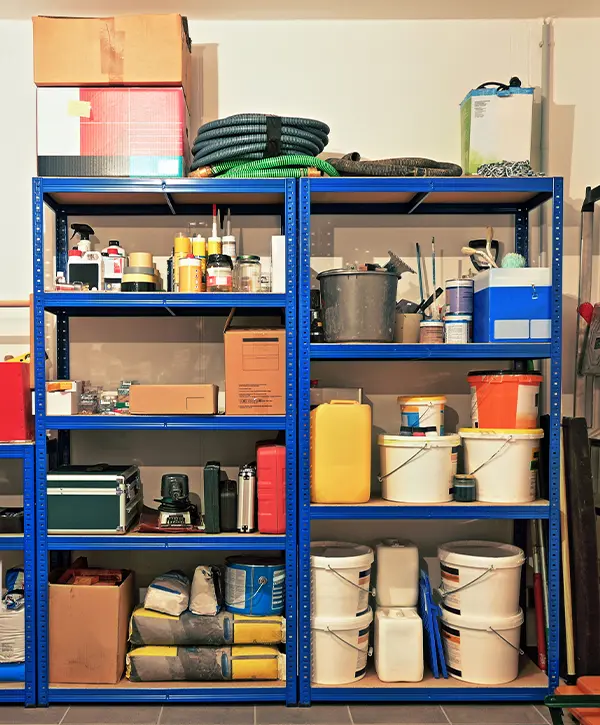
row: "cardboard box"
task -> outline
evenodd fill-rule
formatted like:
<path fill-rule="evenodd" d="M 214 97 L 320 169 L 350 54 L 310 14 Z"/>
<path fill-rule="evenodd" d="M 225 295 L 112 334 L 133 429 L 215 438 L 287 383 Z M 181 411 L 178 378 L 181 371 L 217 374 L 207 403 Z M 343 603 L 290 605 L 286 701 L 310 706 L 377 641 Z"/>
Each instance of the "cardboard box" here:
<path fill-rule="evenodd" d="M 50 381 L 46 383 L 46 415 L 51 416 L 74 415 L 79 413 L 82 385 L 81 381 Z"/>
<path fill-rule="evenodd" d="M 112 17 L 33 17 L 34 64 L 34 81 L 37 86 L 104 86 L 127 85 L 182 86 L 189 99 L 191 78 L 191 41 L 188 34 L 187 19 L 178 14 L 150 15 L 127 15 Z"/>
<path fill-rule="evenodd" d="M 120 586 L 105 586 L 65 585 L 56 583 L 63 571 L 55 571 L 50 574 L 49 593 L 49 678 L 51 683 L 117 684 L 123 675 L 127 645 L 129 619 L 134 606 L 135 589 L 133 572 L 129 572 Z"/>
<path fill-rule="evenodd" d="M 286 411 L 285 360 L 285 328 L 230 328 L 229 319 L 224 333 L 225 361 L 225 384 L 226 390 L 225 407 L 227 415 L 284 415 Z"/>
<path fill-rule="evenodd" d="M 188 385 L 132 385 L 130 389 L 129 410 L 131 414 L 150 414 L 159 415 L 182 414 L 217 414 L 217 408 L 218 386 L 209 384 L 192 384 Z"/>
<path fill-rule="evenodd" d="M 189 163 L 189 149 L 190 117 L 182 88 L 37 88 L 37 141 L 38 175 L 66 177 L 109 176 L 138 177 L 185 177 Z"/>
<path fill-rule="evenodd" d="M 469 92 L 461 104 L 461 163 L 465 174 L 476 174 L 479 166 L 486 163 L 504 161 L 529 161 L 535 167 L 537 160 L 534 147 L 536 142 L 533 125 L 534 88 L 511 88 L 507 90 L 500 90 L 493 88 L 476 89 Z"/>

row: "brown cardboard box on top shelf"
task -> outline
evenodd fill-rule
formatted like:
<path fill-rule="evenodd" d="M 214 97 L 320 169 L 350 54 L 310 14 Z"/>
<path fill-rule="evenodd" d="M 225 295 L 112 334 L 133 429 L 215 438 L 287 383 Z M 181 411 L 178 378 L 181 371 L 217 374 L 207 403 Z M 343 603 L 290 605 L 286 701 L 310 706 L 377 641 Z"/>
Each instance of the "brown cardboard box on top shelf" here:
<path fill-rule="evenodd" d="M 124 578 L 118 586 L 99 585 L 59 584 L 58 580 L 63 573 L 61 569 L 50 573 L 49 582 L 49 677 L 51 683 L 115 684 L 119 682 L 124 672 L 128 633 L 129 619 L 134 606 L 134 574 L 130 571 L 124 571 Z"/>
<path fill-rule="evenodd" d="M 187 19 L 178 14 L 148 14 L 107 17 L 56 17 L 38 16 L 33 18 L 34 60 L 34 83 L 39 86 L 170 86 L 183 86 L 189 106 L 191 86 L 191 41 L 188 34 Z"/>
<path fill-rule="evenodd" d="M 286 331 L 284 327 L 262 328 L 239 328 L 231 327 L 232 311 L 226 323 L 224 333 L 225 361 L 225 409 L 227 415 L 284 415 L 286 411 L 285 362 Z"/>
<path fill-rule="evenodd" d="M 156 385 L 142 385 L 138 384 L 131 386 L 129 393 L 129 414 L 173 415 L 180 414 L 189 414 L 204 415 L 217 413 L 218 386 L 210 384 Z"/>

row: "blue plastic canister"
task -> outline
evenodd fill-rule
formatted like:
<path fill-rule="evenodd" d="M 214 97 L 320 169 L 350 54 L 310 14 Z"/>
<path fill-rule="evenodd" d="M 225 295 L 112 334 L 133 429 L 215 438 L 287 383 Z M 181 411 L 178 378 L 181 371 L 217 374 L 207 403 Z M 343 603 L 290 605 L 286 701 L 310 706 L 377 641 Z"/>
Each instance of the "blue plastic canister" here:
<path fill-rule="evenodd" d="M 284 610 L 285 596 L 285 564 L 281 559 L 255 556 L 238 556 L 226 558 L 225 581 L 225 604 L 227 610 L 238 614 L 261 616 L 282 614 Z"/>

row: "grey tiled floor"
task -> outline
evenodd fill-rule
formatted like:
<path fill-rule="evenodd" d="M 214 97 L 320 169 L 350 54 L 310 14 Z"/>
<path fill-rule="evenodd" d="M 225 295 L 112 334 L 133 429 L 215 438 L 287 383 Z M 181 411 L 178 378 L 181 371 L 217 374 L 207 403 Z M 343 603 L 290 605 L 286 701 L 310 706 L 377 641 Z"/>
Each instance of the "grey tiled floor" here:
<path fill-rule="evenodd" d="M 54 706 L 47 708 L 25 709 L 19 706 L 8 705 L 0 706 L 0 725 L 449 725 L 544 725 L 549 722 L 547 710 L 529 705 L 449 705 L 441 707 L 434 705 L 392 705 L 375 703 L 371 705 L 316 705 L 310 708 L 287 708 L 281 705 L 237 706 L 215 705 L 92 705 Z"/>

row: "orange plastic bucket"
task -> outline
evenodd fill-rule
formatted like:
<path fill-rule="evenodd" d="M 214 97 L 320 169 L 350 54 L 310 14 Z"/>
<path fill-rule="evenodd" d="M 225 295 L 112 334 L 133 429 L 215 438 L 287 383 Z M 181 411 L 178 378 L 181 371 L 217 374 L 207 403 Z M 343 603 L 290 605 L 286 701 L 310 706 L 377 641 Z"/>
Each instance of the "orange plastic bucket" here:
<path fill-rule="evenodd" d="M 472 427 L 477 428 L 529 429 L 538 427 L 539 388 L 543 378 L 539 372 L 525 373 L 513 371 L 473 371 L 468 374 L 468 380 L 471 390 L 471 407 Z"/>

